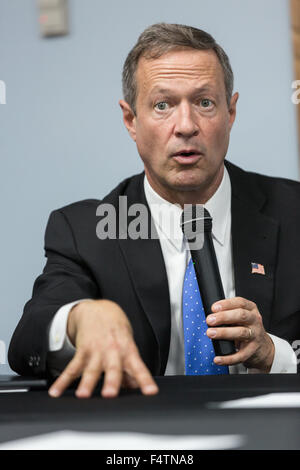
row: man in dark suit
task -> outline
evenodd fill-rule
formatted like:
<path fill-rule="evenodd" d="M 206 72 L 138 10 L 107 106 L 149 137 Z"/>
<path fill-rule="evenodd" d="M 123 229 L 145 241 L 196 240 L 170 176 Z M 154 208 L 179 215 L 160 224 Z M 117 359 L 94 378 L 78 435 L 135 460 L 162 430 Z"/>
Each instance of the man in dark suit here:
<path fill-rule="evenodd" d="M 50 391 L 51 396 L 59 396 L 76 378 L 81 377 L 76 393 L 78 397 L 89 397 L 100 377 L 104 373 L 103 397 L 117 396 L 120 386 L 140 387 L 144 394 L 157 393 L 158 389 L 152 375 L 186 373 L 182 359 L 184 351 L 182 325 L 182 288 L 188 262 L 188 253 L 184 239 L 166 232 L 164 221 L 158 218 L 156 206 L 163 205 L 177 217 L 185 204 L 203 204 L 212 212 L 214 243 L 226 297 L 212 306 L 207 319 L 208 328 L 205 334 L 209 338 L 234 340 L 237 350 L 234 355 L 213 358 L 215 365 L 229 368 L 229 372 L 296 372 L 295 356 L 291 345 L 299 336 L 300 291 L 297 284 L 300 261 L 298 235 L 300 228 L 300 185 L 295 182 L 246 172 L 225 161 L 230 132 L 235 119 L 238 94 L 232 94 L 233 78 L 229 60 L 222 48 L 205 32 L 187 26 L 160 24 L 146 29 L 128 56 L 123 69 L 123 85 L 124 99 L 120 101 L 125 125 L 136 144 L 146 171 L 124 181 L 102 200 L 88 200 L 72 204 L 52 213 L 46 230 L 45 245 L 47 264 L 35 284 L 32 299 L 27 303 L 10 345 L 9 360 L 11 367 L 19 373 L 40 376 L 50 372 L 58 376 Z M 154 227 L 155 237 L 130 238 L 128 234 L 133 215 L 128 216 L 119 196 L 126 196 L 127 208 L 139 203 L 149 210 L 141 221 Z M 97 229 L 98 217 L 111 207 L 116 216 L 116 235 L 108 238 L 100 237 Z"/>

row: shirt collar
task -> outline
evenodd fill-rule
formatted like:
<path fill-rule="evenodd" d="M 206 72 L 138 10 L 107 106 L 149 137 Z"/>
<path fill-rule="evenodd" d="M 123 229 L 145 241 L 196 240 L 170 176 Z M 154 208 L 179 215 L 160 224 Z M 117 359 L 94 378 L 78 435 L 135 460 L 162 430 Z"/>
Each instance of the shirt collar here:
<path fill-rule="evenodd" d="M 146 199 L 149 206 L 153 218 L 156 225 L 158 225 L 163 235 L 170 240 L 170 241 L 178 251 L 184 250 L 184 243 L 183 234 L 180 225 L 180 221 L 182 212 L 182 208 L 178 204 L 173 204 L 161 197 L 151 186 L 145 174 L 144 181 L 144 187 Z M 231 188 L 230 179 L 226 168 L 224 165 L 224 172 L 222 180 L 217 190 L 204 206 L 209 212 L 213 220 L 212 225 L 212 233 L 214 238 L 222 245 L 224 245 L 226 228 L 230 216 L 231 202 Z"/>
<path fill-rule="evenodd" d="M 170 240 L 170 241 L 178 251 L 183 251 L 183 233 L 180 224 L 182 209 L 180 205 L 170 203 L 170 202 L 162 198 L 151 186 L 145 174 L 144 183 L 145 196 L 155 223 L 160 229 L 163 236 Z"/>

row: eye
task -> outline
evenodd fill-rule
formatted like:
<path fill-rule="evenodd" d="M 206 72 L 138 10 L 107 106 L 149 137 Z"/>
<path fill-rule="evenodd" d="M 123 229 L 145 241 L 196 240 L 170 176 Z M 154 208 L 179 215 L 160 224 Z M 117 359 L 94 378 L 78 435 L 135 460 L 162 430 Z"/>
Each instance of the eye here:
<path fill-rule="evenodd" d="M 201 106 L 204 106 L 202 107 L 207 108 L 211 106 L 212 105 L 212 101 L 209 99 L 202 99 L 200 102 Z"/>
<path fill-rule="evenodd" d="M 160 102 L 156 104 L 155 103 L 155 108 L 161 111 L 162 111 L 166 110 L 167 104 L 166 102 Z"/>

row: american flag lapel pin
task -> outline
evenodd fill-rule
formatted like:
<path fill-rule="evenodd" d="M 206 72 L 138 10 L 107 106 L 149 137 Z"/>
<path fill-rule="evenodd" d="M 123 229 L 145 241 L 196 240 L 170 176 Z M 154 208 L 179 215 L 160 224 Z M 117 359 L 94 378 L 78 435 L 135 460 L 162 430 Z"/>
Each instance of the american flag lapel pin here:
<path fill-rule="evenodd" d="M 252 261 L 251 265 L 252 269 L 251 273 L 256 273 L 258 274 L 265 275 L 265 270 L 263 265 L 257 263 L 253 263 Z"/>

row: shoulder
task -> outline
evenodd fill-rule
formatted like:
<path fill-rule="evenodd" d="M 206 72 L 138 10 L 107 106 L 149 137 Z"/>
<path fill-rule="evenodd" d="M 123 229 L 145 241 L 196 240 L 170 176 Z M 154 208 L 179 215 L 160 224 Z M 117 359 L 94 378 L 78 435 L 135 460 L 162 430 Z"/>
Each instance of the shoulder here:
<path fill-rule="evenodd" d="M 82 222 L 90 217 L 94 218 L 98 207 L 102 204 L 111 204 L 117 206 L 120 196 L 125 195 L 133 186 L 137 191 L 140 186 L 143 180 L 144 172 L 127 178 L 122 181 L 106 195 L 101 199 L 90 199 L 80 200 L 67 205 L 61 207 L 53 211 L 52 214 L 56 213 L 60 213 L 64 217 L 68 219 L 72 220 L 80 218 Z"/>
<path fill-rule="evenodd" d="M 226 162 L 226 166 L 229 173 L 232 185 L 233 194 L 238 194 L 246 192 L 254 199 L 258 194 L 264 196 L 267 205 L 276 207 L 281 210 L 287 208 L 300 208 L 300 182 L 298 181 L 286 178 L 270 176 L 254 172 L 244 170 L 236 166 L 229 162 Z"/>
<path fill-rule="evenodd" d="M 291 179 L 279 177 L 273 177 L 255 173 L 250 175 L 256 180 L 257 184 L 266 196 L 266 206 L 273 211 L 281 211 L 283 215 L 293 214 L 299 216 L 300 206 L 300 182 Z"/>
<path fill-rule="evenodd" d="M 275 187 L 279 191 L 291 191 L 291 195 L 294 191 L 295 193 L 299 193 L 300 189 L 300 182 L 298 181 L 287 178 L 271 176 L 266 175 L 252 172 L 245 171 L 246 175 L 256 181 L 262 187 L 267 190 L 274 190 Z"/>

